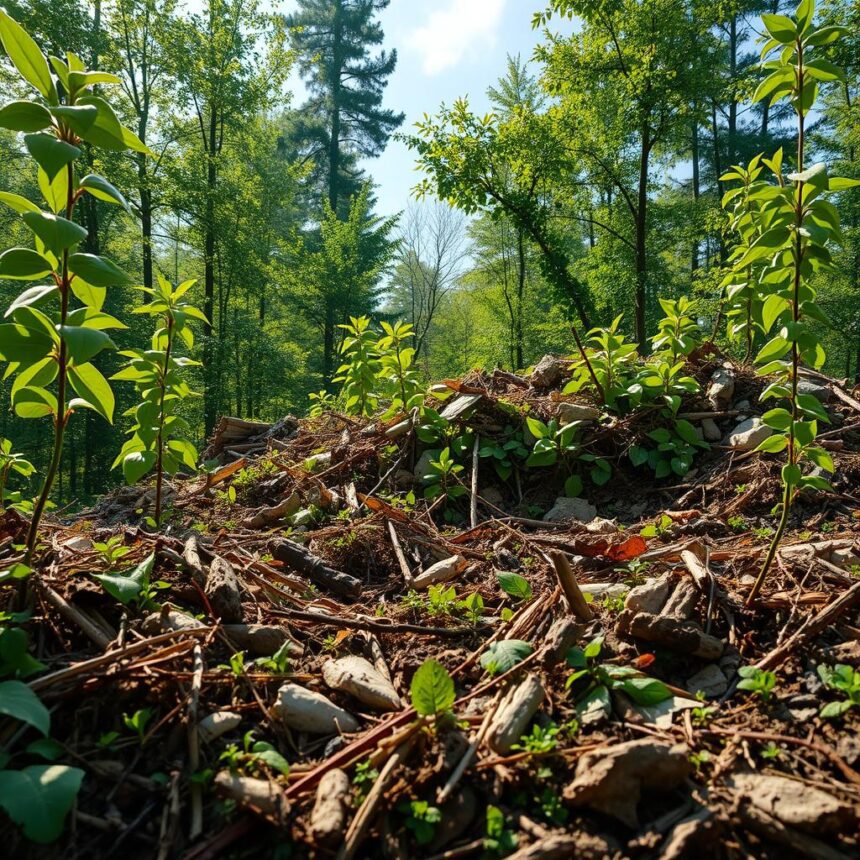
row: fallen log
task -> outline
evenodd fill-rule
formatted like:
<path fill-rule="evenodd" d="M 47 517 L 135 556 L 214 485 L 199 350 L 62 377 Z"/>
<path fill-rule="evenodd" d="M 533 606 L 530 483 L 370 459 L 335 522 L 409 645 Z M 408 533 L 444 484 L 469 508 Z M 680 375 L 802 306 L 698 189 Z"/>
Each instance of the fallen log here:
<path fill-rule="evenodd" d="M 329 567 L 323 560 L 309 552 L 306 548 L 294 542 L 284 539 L 280 539 L 270 542 L 269 550 L 274 558 L 305 575 L 314 582 L 337 594 L 348 597 L 358 597 L 362 590 L 361 582 L 353 576 Z"/>

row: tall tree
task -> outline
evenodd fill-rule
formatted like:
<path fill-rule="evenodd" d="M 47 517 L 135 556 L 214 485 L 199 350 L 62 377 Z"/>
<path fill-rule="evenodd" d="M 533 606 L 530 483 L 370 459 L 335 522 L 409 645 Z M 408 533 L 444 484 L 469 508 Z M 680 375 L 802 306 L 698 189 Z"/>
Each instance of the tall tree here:
<path fill-rule="evenodd" d="M 189 16 L 177 27 L 174 42 L 177 74 L 182 98 L 191 111 L 191 125 L 195 129 L 198 149 L 191 157 L 203 168 L 190 202 L 197 205 L 193 214 L 202 239 L 204 258 L 204 294 L 203 309 L 208 321 L 203 328 L 204 404 L 204 428 L 207 435 L 214 427 L 217 416 L 223 344 L 215 338 L 216 284 L 217 203 L 220 158 L 227 139 L 238 133 L 250 117 L 275 105 L 280 97 L 283 80 L 289 69 L 279 36 L 278 19 L 273 15 L 261 12 L 257 0 L 207 0 L 202 13 Z M 267 56 L 261 56 L 259 45 L 266 44 Z"/>
<path fill-rule="evenodd" d="M 390 136 L 402 123 L 405 116 L 382 107 L 383 91 L 396 66 L 397 52 L 381 50 L 373 56 L 370 51 L 383 42 L 383 32 L 377 17 L 389 4 L 390 0 L 298 0 L 298 11 L 287 17 L 300 70 L 311 96 L 301 109 L 291 132 L 294 141 L 313 164 L 332 212 L 342 214 L 340 204 L 354 194 L 363 184 L 356 162 L 359 157 L 375 157 L 383 151 Z"/>

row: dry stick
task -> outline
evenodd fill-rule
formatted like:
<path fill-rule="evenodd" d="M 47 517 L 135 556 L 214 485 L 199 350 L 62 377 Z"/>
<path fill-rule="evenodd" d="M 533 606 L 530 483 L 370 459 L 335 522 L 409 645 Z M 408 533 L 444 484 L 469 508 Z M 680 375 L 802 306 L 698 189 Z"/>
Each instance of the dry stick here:
<path fill-rule="evenodd" d="M 841 612 L 852 605 L 860 599 L 860 582 L 857 582 L 834 601 L 806 622 L 788 639 L 784 643 L 773 650 L 755 665 L 760 669 L 771 669 L 781 664 L 804 641 L 815 635 L 834 621 Z"/>
<path fill-rule="evenodd" d="M 193 655 L 193 673 L 191 691 L 188 707 L 188 727 L 189 767 L 191 779 L 190 793 L 191 797 L 191 821 L 189 829 L 189 839 L 193 841 L 199 837 L 202 832 L 203 822 L 202 785 L 193 779 L 199 768 L 200 761 L 199 722 L 199 700 L 204 669 L 203 652 L 199 642 L 194 644 Z"/>
<path fill-rule="evenodd" d="M 367 796 L 350 824 L 340 850 L 337 855 L 337 860 L 351 860 L 356 850 L 360 844 L 370 824 L 377 805 L 382 798 L 383 794 L 396 770 L 404 761 L 414 742 L 414 732 L 395 750 L 382 769 Z"/>
<path fill-rule="evenodd" d="M 574 615 L 582 621 L 587 622 L 591 621 L 594 616 L 577 583 L 572 569 L 566 555 L 562 551 L 554 550 L 549 552 L 550 559 L 568 603 Z"/>
<path fill-rule="evenodd" d="M 445 637 L 462 635 L 475 632 L 473 627 L 442 628 L 438 627 L 429 627 L 406 623 L 385 623 L 368 619 L 356 619 L 314 612 L 309 612 L 283 608 L 276 610 L 270 610 L 271 614 L 325 625 L 364 630 L 382 633 L 390 633 L 407 632 L 425 635 Z"/>
<path fill-rule="evenodd" d="M 478 483 L 479 463 L 480 435 L 476 433 L 473 447 L 472 456 L 471 488 L 470 511 L 470 523 L 472 528 L 476 527 L 478 523 Z"/>
<path fill-rule="evenodd" d="M 586 366 L 597 391 L 601 403 L 605 403 L 605 393 L 603 387 L 599 381 L 579 336 L 576 326 L 572 325 L 570 326 L 578 350 L 582 359 Z"/>
<path fill-rule="evenodd" d="M 210 627 L 202 626 L 198 628 L 172 631 L 142 640 L 126 647 L 107 652 L 89 660 L 74 664 L 66 668 L 41 677 L 29 683 L 30 688 L 38 692 L 56 683 L 88 673 L 107 665 L 111 665 L 126 658 L 145 651 L 152 647 L 176 638 L 186 637 L 195 638 L 204 638 L 212 632 Z"/>
<path fill-rule="evenodd" d="M 476 754 L 488 730 L 496 711 L 502 694 L 501 689 L 495 696 L 478 729 L 465 752 L 443 787 L 437 793 L 437 803 L 441 805 L 449 798 Z"/>
<path fill-rule="evenodd" d="M 37 582 L 37 587 L 48 602 L 68 621 L 78 626 L 86 636 L 102 649 L 107 648 L 114 637 L 109 637 L 83 613 L 66 601 L 63 597 L 44 582 Z"/>
<path fill-rule="evenodd" d="M 392 521 L 388 518 L 387 526 L 394 551 L 406 584 L 408 588 L 412 588 L 414 583 L 414 578 L 413 578 L 410 566 L 406 557 Z"/>

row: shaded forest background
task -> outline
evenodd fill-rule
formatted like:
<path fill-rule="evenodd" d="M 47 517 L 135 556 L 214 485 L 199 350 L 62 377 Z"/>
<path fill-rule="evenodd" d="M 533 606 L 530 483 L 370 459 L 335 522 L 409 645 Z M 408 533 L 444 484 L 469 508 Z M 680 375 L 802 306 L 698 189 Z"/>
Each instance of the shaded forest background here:
<path fill-rule="evenodd" d="M 653 334 L 661 297 L 691 296 L 701 323 L 725 350 L 742 358 L 745 344 L 727 338 L 720 288 L 729 245 L 719 177 L 729 166 L 784 145 L 788 161 L 793 148 L 790 116 L 748 101 L 760 79 L 758 14 L 781 9 L 780 2 L 637 0 L 554 2 L 555 11 L 583 17 L 575 35 L 561 37 L 523 4 L 522 27 L 546 27 L 534 58 L 511 57 L 490 92 L 493 114 L 475 117 L 465 101 L 448 107 L 428 104 L 426 119 L 415 129 L 385 103 L 385 84 L 396 71 L 397 53 L 384 49 L 379 17 L 388 0 L 301 0 L 288 16 L 254 0 L 205 0 L 189 11 L 172 0 L 35 0 L 6 4 L 48 53 L 71 51 L 124 79 L 123 120 L 158 157 L 106 153 L 90 160 L 132 201 L 132 215 L 88 197 L 83 212 L 90 252 L 106 254 L 149 287 L 157 272 L 175 281 L 198 278 L 192 297 L 212 322 L 197 334 L 194 387 L 202 393 L 187 415 L 202 440 L 222 413 L 269 420 L 307 411 L 309 393 L 332 387 L 342 323 L 358 314 L 413 323 L 419 368 L 429 378 L 458 375 L 470 367 L 526 368 L 547 352 L 571 352 L 570 322 L 603 325 L 624 312 L 623 328 L 640 343 Z M 821 18 L 852 28 L 834 60 L 847 69 L 848 81 L 831 85 L 812 123 L 811 142 L 841 176 L 860 177 L 860 10 L 852 0 L 832 0 L 821 7 Z M 840 273 L 817 285 L 821 303 L 835 324 L 822 331 L 830 374 L 860 380 L 860 189 L 841 199 L 844 241 L 835 253 Z M 109 470 L 128 422 L 120 417 L 112 428 L 87 410 L 71 423 L 56 496 L 61 503 L 83 503 L 121 479 Z M 402 134 L 425 167 L 445 165 L 445 182 L 420 185 L 418 200 L 405 195 L 400 213 L 377 210 L 371 164 L 394 134 Z M 38 200 L 38 187 L 18 134 L 0 130 L 0 187 Z M 1 391 L 0 431 L 40 469 L 47 457 L 51 427 L 16 419 Z M 138 293 L 119 287 L 110 291 L 106 310 L 132 322 Z M 0 247 L 27 243 L 19 219 L 0 210 Z M 115 336 L 119 348 L 145 346 L 148 326 L 142 321 Z M 288 78 L 296 69 L 306 83 L 303 103 L 291 97 Z M 134 391 L 118 385 L 117 416 L 132 404 Z M 98 359 L 105 374 L 115 371 L 122 358 L 105 352 Z M 0 85 L 11 97 L 17 85 L 3 63 Z M 0 282 L 0 298 L 12 296 L 14 286 Z"/>

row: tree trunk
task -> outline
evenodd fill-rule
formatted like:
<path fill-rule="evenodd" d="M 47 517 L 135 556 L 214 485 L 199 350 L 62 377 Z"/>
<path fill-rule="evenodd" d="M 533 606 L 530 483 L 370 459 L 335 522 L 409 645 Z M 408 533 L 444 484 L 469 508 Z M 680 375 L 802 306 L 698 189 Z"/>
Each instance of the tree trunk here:
<path fill-rule="evenodd" d="M 518 228 L 517 235 L 518 269 L 515 338 L 516 362 L 512 370 L 516 371 L 524 367 L 524 358 L 523 311 L 526 275 L 525 241 L 522 228 Z"/>
<path fill-rule="evenodd" d="M 692 190 L 694 203 L 699 200 L 700 192 L 699 138 L 699 130 L 697 121 L 694 117 L 692 124 L 691 147 L 692 173 Z M 696 272 L 699 266 L 699 242 L 698 237 L 694 235 L 692 242 L 691 255 L 691 273 Z"/>
<path fill-rule="evenodd" d="M 647 270 L 646 235 L 647 231 L 648 179 L 650 147 L 650 129 L 646 126 L 642 128 L 637 207 L 635 215 L 635 268 L 636 284 L 635 307 L 635 334 L 640 351 L 643 355 L 647 350 L 646 324 Z"/>
<path fill-rule="evenodd" d="M 204 237 L 204 313 L 207 319 L 203 326 L 204 338 L 203 354 L 204 372 L 204 422 L 205 436 L 209 436 L 213 430 L 217 419 L 217 405 L 215 347 L 213 336 L 213 322 L 215 303 L 215 246 L 214 197 L 217 181 L 217 172 L 215 159 L 217 142 L 217 111 L 214 104 L 210 104 L 210 112 L 207 149 L 207 169 Z"/>

